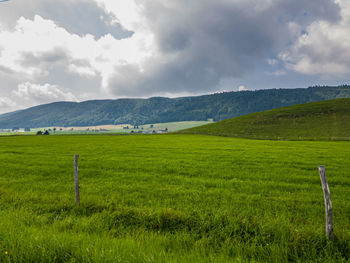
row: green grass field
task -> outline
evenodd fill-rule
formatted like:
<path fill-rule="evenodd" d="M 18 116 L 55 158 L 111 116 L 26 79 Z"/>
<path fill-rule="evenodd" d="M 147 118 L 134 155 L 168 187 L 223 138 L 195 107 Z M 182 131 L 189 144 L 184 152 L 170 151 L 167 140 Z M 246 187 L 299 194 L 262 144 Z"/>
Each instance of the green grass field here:
<path fill-rule="evenodd" d="M 270 110 L 246 115 L 226 120 L 216 123 L 193 128 L 186 130 L 180 132 L 185 133 L 215 135 L 244 138 L 283 140 L 350 140 L 350 99 L 338 99 L 332 100 L 291 106 L 278 109 Z"/>
<path fill-rule="evenodd" d="M 295 142 L 254 140 L 195 135 L 170 135 L 118 136 L 109 135 L 61 136 L 18 136 L 0 137 L 0 262 L 334 262 L 349 262 L 350 253 L 350 142 Z M 321 163 L 326 165 L 334 212 L 335 242 L 328 242 L 325 237 L 323 195 L 317 168 Z M 81 206 L 76 206 L 74 200 L 73 154 L 80 154 L 80 184 Z"/>

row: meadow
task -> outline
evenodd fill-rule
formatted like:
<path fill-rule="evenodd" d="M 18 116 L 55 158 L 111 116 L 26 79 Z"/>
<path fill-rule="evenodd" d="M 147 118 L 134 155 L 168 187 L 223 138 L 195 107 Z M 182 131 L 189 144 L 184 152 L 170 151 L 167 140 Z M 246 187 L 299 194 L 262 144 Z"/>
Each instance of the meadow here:
<path fill-rule="evenodd" d="M 277 141 L 255 140 L 199 135 L 168 134 L 164 135 L 127 135 L 8 136 L 0 137 L 0 262 L 349 262 L 350 253 L 350 142 L 314 141 Z M 328 242 L 325 236 L 323 195 L 317 168 L 321 164 L 325 164 L 333 203 L 335 242 Z M 79 154 L 80 186 L 81 205 L 77 206 L 74 199 L 73 154 Z"/>
<path fill-rule="evenodd" d="M 317 141 L 322 140 L 326 141 L 331 140 L 350 140 L 350 98 L 340 99 L 302 104 L 254 113 L 229 119 L 215 123 L 192 128 L 182 131 L 182 133 L 211 135 L 244 138 L 283 140 L 313 140 Z"/>
<path fill-rule="evenodd" d="M 133 125 L 129 124 L 107 125 L 88 126 L 82 127 L 77 126 L 67 127 L 54 126 L 46 127 L 33 128 L 25 132 L 23 127 L 20 132 L 16 131 L 12 131 L 11 129 L 0 130 L 0 136 L 5 136 L 14 135 L 18 136 L 23 135 L 35 135 L 39 131 L 43 132 L 47 130 L 54 135 L 77 135 L 77 134 L 81 135 L 92 134 L 123 133 L 123 134 L 128 133 L 135 132 L 152 133 L 152 131 L 156 131 L 168 129 L 169 132 L 175 132 L 180 130 L 187 129 L 207 124 L 213 123 L 212 119 L 207 121 L 188 121 L 178 122 L 158 123 L 142 125 L 138 125 L 136 129 Z M 128 127 L 128 129 L 124 129 L 124 127 Z"/>

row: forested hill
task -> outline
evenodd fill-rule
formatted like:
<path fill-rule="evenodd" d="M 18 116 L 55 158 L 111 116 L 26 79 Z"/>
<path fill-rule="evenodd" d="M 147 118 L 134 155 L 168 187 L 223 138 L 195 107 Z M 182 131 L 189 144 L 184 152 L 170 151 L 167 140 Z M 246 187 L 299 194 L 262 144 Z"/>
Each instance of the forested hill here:
<path fill-rule="evenodd" d="M 59 102 L 33 107 L 28 109 L 0 115 L 0 128 L 26 127 L 69 126 L 88 126 L 108 124 L 139 124 L 170 122 L 181 121 L 189 121 L 213 119 L 217 121 L 251 113 L 298 104 L 327 100 L 338 98 L 350 98 L 350 86 L 345 85 L 336 87 L 312 87 L 305 89 L 278 89 L 234 92 L 230 92 L 194 97 L 186 97 L 170 99 L 158 97 L 147 99 L 128 99 L 88 101 L 79 103 L 71 102 Z"/>

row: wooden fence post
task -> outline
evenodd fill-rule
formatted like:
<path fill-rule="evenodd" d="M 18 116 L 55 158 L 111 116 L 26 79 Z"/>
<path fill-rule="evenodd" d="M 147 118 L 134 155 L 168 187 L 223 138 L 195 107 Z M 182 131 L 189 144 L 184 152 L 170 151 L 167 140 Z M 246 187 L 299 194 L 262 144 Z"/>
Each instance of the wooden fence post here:
<path fill-rule="evenodd" d="M 325 165 L 321 165 L 318 169 L 319 169 L 319 172 L 323 190 L 324 194 L 325 205 L 326 219 L 326 234 L 328 238 L 332 241 L 334 239 L 333 230 L 333 224 L 332 205 L 329 187 L 326 175 Z"/>
<path fill-rule="evenodd" d="M 74 170 L 75 186 L 75 194 L 76 204 L 79 205 L 80 203 L 79 186 L 79 176 L 78 161 L 79 155 L 74 155 Z"/>

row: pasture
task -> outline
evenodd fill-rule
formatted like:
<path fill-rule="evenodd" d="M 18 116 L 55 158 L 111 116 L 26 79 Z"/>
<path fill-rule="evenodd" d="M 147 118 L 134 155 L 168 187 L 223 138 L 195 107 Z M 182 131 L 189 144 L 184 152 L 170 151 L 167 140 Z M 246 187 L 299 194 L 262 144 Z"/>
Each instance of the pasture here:
<path fill-rule="evenodd" d="M 48 130 L 50 134 L 57 135 L 82 135 L 91 134 L 124 133 L 136 133 L 140 132 L 145 133 L 152 133 L 153 131 L 158 132 L 167 129 L 168 132 L 175 132 L 180 130 L 187 129 L 207 124 L 213 123 L 212 119 L 207 121 L 190 121 L 176 122 L 160 123 L 140 125 L 136 126 L 129 124 L 107 125 L 88 126 L 82 127 L 81 126 L 67 127 L 54 126 L 48 127 L 33 128 L 29 131 L 24 131 L 24 128 L 20 129 L 20 131 L 13 131 L 10 129 L 0 129 L 0 136 L 5 136 L 14 135 L 18 136 L 23 135 L 35 135 L 39 131 L 43 131 Z"/>
<path fill-rule="evenodd" d="M 18 136 L 0 137 L 0 262 L 287 262 L 349 262 L 350 253 L 350 142 L 310 141 L 275 141 L 255 140 L 199 135 L 181 135 L 170 134 L 123 136 L 106 135 Z M 326 241 L 324 225 L 324 201 L 317 166 L 325 164 L 333 203 L 335 242 Z M 80 186 L 81 205 L 77 206 L 74 200 L 73 154 L 79 154 Z"/>
<path fill-rule="evenodd" d="M 317 141 L 340 140 L 350 140 L 350 98 L 345 99 L 337 99 L 326 101 L 316 102 L 291 106 L 254 113 L 222 121 L 217 123 L 205 125 L 188 129 L 180 132 L 190 134 L 199 134 L 223 136 L 243 138 L 282 140 L 313 140 Z"/>

